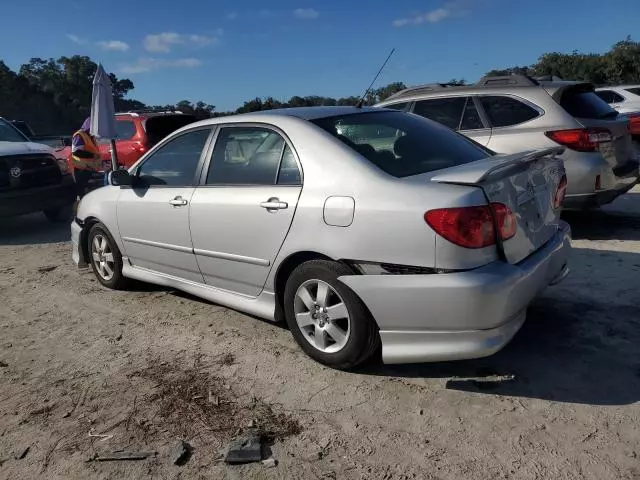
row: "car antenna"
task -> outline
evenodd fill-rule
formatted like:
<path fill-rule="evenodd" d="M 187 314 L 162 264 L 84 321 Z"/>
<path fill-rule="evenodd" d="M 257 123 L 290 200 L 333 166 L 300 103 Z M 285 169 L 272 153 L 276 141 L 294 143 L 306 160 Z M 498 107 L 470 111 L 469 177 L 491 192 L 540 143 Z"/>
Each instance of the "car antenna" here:
<path fill-rule="evenodd" d="M 362 108 L 364 104 L 365 99 L 367 95 L 370 91 L 381 73 L 391 57 L 395 51 L 395 48 L 392 49 L 388 56 L 378 71 L 373 80 L 367 89 L 357 103 L 355 108 Z"/>

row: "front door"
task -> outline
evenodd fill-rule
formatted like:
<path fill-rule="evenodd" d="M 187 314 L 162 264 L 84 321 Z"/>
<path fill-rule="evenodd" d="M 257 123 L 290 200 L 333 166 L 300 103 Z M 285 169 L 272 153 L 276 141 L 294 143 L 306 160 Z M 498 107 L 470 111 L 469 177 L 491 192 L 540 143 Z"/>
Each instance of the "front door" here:
<path fill-rule="evenodd" d="M 190 223 L 194 252 L 205 282 L 214 287 L 255 297 L 262 291 L 268 275 L 290 227 L 301 190 L 301 176 L 297 161 L 291 148 L 280 133 L 264 126 L 231 126 L 220 129 L 203 184 L 197 188 L 192 199 L 190 211 Z"/>
<path fill-rule="evenodd" d="M 134 187 L 122 189 L 117 206 L 118 224 L 126 255 L 134 266 L 185 279 L 202 283 L 203 279 L 194 256 L 189 227 L 189 212 L 195 189 L 195 184 L 201 170 L 203 151 L 211 132 L 210 128 L 192 130 L 173 138 L 161 146 L 141 163 L 134 174 Z"/>

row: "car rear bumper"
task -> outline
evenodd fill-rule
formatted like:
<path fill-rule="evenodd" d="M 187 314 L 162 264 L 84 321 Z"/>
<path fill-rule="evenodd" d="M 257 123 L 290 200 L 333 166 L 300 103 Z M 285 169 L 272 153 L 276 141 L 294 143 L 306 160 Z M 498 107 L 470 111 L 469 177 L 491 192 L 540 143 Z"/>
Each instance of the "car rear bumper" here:
<path fill-rule="evenodd" d="M 76 187 L 71 175 L 64 175 L 60 184 L 58 184 L 4 192 L 0 193 L 0 217 L 6 217 L 22 215 L 59 208 L 71 205 L 76 201 Z"/>
<path fill-rule="evenodd" d="M 524 322 L 528 305 L 545 287 L 563 280 L 568 272 L 567 262 L 571 250 L 569 225 L 562 221 L 559 231 L 545 246 L 519 264 L 514 265 L 503 262 L 495 262 L 480 268 L 464 272 L 423 275 L 357 275 L 340 277 L 341 281 L 352 289 L 368 307 L 379 326 L 382 343 L 382 355 L 385 363 L 407 363 L 467 359 L 491 355 L 505 346 Z"/>
<path fill-rule="evenodd" d="M 597 192 L 586 194 L 570 194 L 566 196 L 564 203 L 563 209 L 568 210 L 579 210 L 598 207 L 612 202 L 618 197 L 627 192 L 640 182 L 640 163 L 635 161 L 629 161 L 622 170 L 613 171 L 609 184 L 613 187 L 608 189 Z"/>

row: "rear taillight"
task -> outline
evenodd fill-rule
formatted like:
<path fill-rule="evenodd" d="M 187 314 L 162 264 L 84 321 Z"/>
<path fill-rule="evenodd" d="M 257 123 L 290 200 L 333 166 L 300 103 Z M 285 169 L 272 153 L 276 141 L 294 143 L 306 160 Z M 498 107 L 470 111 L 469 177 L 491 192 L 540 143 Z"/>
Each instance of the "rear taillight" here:
<path fill-rule="evenodd" d="M 566 175 L 563 175 L 560 181 L 555 195 L 554 202 L 554 208 L 557 209 L 561 208 L 564 201 L 566 195 L 567 185 L 567 180 Z"/>
<path fill-rule="evenodd" d="M 147 147 L 145 143 L 141 141 L 137 141 L 139 142 L 136 142 L 135 150 L 140 153 L 142 154 L 146 152 L 148 148 Z"/>
<path fill-rule="evenodd" d="M 545 132 L 545 135 L 557 143 L 575 151 L 590 152 L 597 151 L 600 143 L 608 142 L 612 141 L 612 135 L 609 130 L 602 128 L 590 128 L 588 129 L 582 129 L 560 130 Z"/>
<path fill-rule="evenodd" d="M 631 113 L 627 114 L 627 118 L 628 117 L 630 122 L 629 125 L 629 130 L 632 135 L 640 135 L 640 113 Z"/>
<path fill-rule="evenodd" d="M 426 223 L 437 233 L 454 244 L 467 248 L 482 248 L 496 243 L 496 238 L 493 217 L 489 205 L 479 206 L 437 209 L 426 212 L 424 216 Z M 514 236 L 517 229 L 517 221 L 511 210 L 505 205 L 501 203 L 492 203 L 500 233 L 500 239 L 506 240 Z"/>

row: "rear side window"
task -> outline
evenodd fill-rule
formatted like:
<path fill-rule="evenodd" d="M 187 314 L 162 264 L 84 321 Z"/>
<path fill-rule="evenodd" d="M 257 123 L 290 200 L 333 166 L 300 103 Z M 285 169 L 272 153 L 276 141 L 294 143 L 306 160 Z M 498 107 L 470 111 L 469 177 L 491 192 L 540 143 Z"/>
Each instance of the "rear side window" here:
<path fill-rule="evenodd" d="M 116 132 L 118 140 L 128 140 L 134 137 L 136 133 L 136 127 L 134 121 L 119 120 L 114 123 L 116 123 Z"/>
<path fill-rule="evenodd" d="M 468 96 L 460 125 L 460 130 L 475 130 L 484 128 L 482 121 L 478 112 L 473 98 Z"/>
<path fill-rule="evenodd" d="M 615 92 L 610 90 L 604 90 L 600 91 L 596 91 L 595 94 L 604 101 L 609 104 L 614 103 L 618 103 L 624 101 L 624 97 L 623 97 Z"/>
<path fill-rule="evenodd" d="M 317 119 L 312 122 L 338 139 L 385 172 L 396 177 L 405 177 L 447 168 L 489 157 L 491 153 L 466 138 L 441 125 L 429 121 L 415 115 L 408 115 L 398 112 L 368 112 Z"/>
<path fill-rule="evenodd" d="M 530 106 L 512 97 L 498 96 L 485 96 L 480 98 L 481 104 L 485 111 L 492 127 L 506 127 L 520 124 L 533 119 L 539 116 L 539 112 Z"/>
<path fill-rule="evenodd" d="M 572 88 L 563 92 L 560 101 L 560 105 L 571 115 L 576 118 L 593 119 L 597 119 L 617 116 L 619 114 L 603 100 L 590 89 Z"/>
<path fill-rule="evenodd" d="M 453 97 L 451 98 L 442 98 L 417 101 L 414 108 L 414 113 L 439 123 L 455 130 L 459 128 L 460 122 L 466 102 L 466 97 Z"/>
<path fill-rule="evenodd" d="M 636 95 L 640 96 L 640 87 L 634 87 L 632 88 L 626 88 L 625 90 L 635 95 Z"/>

